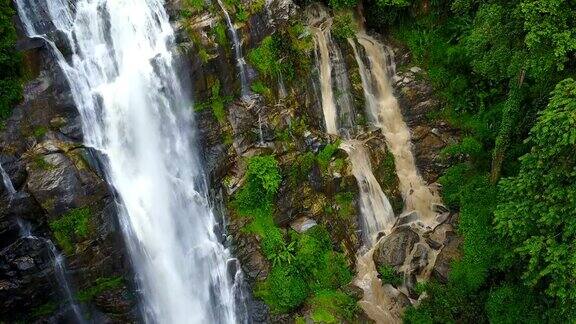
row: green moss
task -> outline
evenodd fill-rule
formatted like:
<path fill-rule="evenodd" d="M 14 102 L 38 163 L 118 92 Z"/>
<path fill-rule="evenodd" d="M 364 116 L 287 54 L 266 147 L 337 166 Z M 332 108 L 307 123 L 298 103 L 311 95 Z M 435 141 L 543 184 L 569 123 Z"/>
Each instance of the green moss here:
<path fill-rule="evenodd" d="M 404 279 L 401 274 L 398 273 L 393 267 L 386 265 L 381 265 L 378 269 L 379 274 L 381 279 L 384 284 L 388 284 L 392 285 L 396 287 L 402 285 L 404 281 Z"/>
<path fill-rule="evenodd" d="M 261 81 L 255 81 L 251 86 L 252 91 L 254 91 L 254 92 L 262 95 L 266 98 L 268 99 L 271 98 L 272 94 L 272 91 Z"/>
<path fill-rule="evenodd" d="M 46 303 L 31 309 L 29 315 L 32 319 L 40 318 L 43 317 L 54 314 L 58 308 L 58 303 L 57 303 L 53 301 L 50 301 Z"/>
<path fill-rule="evenodd" d="M 317 158 L 319 165 L 323 172 L 326 172 L 328 169 L 328 167 L 333 156 L 337 151 L 339 147 L 340 143 L 339 142 L 335 142 L 327 145 L 318 153 Z"/>
<path fill-rule="evenodd" d="M 39 126 L 35 128 L 33 132 L 33 135 L 38 139 L 44 136 L 48 131 L 49 130 L 45 127 L 43 126 Z"/>
<path fill-rule="evenodd" d="M 74 250 L 73 242 L 76 240 L 86 238 L 90 231 L 90 220 L 92 216 L 90 209 L 91 208 L 86 207 L 82 208 L 78 208 L 71 210 L 63 215 L 58 220 L 51 221 L 49 225 L 58 244 L 66 253 L 71 254 Z"/>
<path fill-rule="evenodd" d="M 300 183 L 306 180 L 312 169 L 316 160 L 315 155 L 311 152 L 307 152 L 303 154 L 298 156 L 297 156 L 295 160 L 292 164 L 290 170 L 290 183 L 292 186 L 296 186 Z"/>
<path fill-rule="evenodd" d="M 253 0 L 252 2 L 251 0 L 248 9 L 248 10 L 251 14 L 255 14 L 260 12 L 264 9 L 266 4 L 266 0 Z"/>
<path fill-rule="evenodd" d="M 37 168 L 43 170 L 47 171 L 53 169 L 54 167 L 54 166 L 45 160 L 44 155 L 37 155 L 34 159 L 34 163 Z"/>
<path fill-rule="evenodd" d="M 105 292 L 117 289 L 123 287 L 124 283 L 124 279 L 120 275 L 115 277 L 105 277 L 96 279 L 93 284 L 89 287 L 78 292 L 77 295 L 77 299 L 82 302 L 88 302 Z"/>
<path fill-rule="evenodd" d="M 215 38 L 217 44 L 224 48 L 228 50 L 230 46 L 229 41 L 227 35 L 227 30 L 226 26 L 222 23 L 221 22 L 217 22 L 213 28 L 212 31 Z"/>
<path fill-rule="evenodd" d="M 22 96 L 22 56 L 16 50 L 17 35 L 13 23 L 14 12 L 10 1 L 2 1 L 0 4 L 0 121 L 4 120 L 10 116 L 12 108 L 21 100 Z"/>
<path fill-rule="evenodd" d="M 335 9 L 341 9 L 352 8 L 356 6 L 358 2 L 358 0 L 329 0 L 328 2 L 331 7 Z"/>
<path fill-rule="evenodd" d="M 245 9 L 244 5 L 240 4 L 239 4 L 236 6 L 235 21 L 241 22 L 245 22 L 248 21 L 249 16 L 249 12 Z"/>
<path fill-rule="evenodd" d="M 344 193 L 339 193 L 335 195 L 335 201 L 338 206 L 338 216 L 344 219 L 348 218 L 353 215 L 355 210 L 354 199 L 354 195 L 349 192 L 342 192 Z"/>
<path fill-rule="evenodd" d="M 182 2 L 182 8 L 180 11 L 180 16 L 183 18 L 191 18 L 194 14 L 199 12 L 204 9 L 205 5 L 205 4 L 204 0 L 186 0 Z"/>

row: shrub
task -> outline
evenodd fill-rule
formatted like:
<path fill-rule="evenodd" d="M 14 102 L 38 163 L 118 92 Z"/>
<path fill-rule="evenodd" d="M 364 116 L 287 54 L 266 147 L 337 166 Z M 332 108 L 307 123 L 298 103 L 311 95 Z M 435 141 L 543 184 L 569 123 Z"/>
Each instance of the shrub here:
<path fill-rule="evenodd" d="M 384 284 L 389 284 L 397 287 L 403 284 L 404 280 L 403 276 L 397 272 L 394 268 L 388 265 L 381 265 L 378 269 L 379 274 L 381 279 Z"/>
<path fill-rule="evenodd" d="M 53 301 L 50 301 L 46 303 L 31 309 L 30 314 L 30 318 L 34 319 L 50 315 L 55 313 L 58 308 L 58 303 L 57 303 Z"/>
<path fill-rule="evenodd" d="M 73 244 L 74 240 L 85 238 L 88 236 L 90 229 L 90 220 L 92 216 L 91 213 L 90 208 L 85 207 L 83 208 L 78 208 L 71 210 L 63 215 L 58 219 L 50 222 L 50 227 L 57 242 L 62 249 L 68 254 L 72 253 L 74 249 Z"/>
<path fill-rule="evenodd" d="M 316 323 L 341 323 L 345 321 L 354 321 L 359 310 L 355 299 L 338 290 L 323 290 L 314 294 L 309 303 L 311 306 L 312 320 Z"/>
<path fill-rule="evenodd" d="M 355 36 L 356 32 L 356 28 L 354 19 L 351 13 L 347 12 L 345 13 L 336 14 L 334 17 L 332 29 L 332 35 L 338 38 L 343 39 L 351 38 Z"/>
<path fill-rule="evenodd" d="M 340 9 L 352 8 L 356 6 L 358 2 L 358 0 L 329 0 L 329 4 L 332 8 L 337 10 Z"/>
<path fill-rule="evenodd" d="M 354 195 L 350 192 L 343 192 L 345 193 L 340 193 L 336 194 L 335 199 L 335 201 L 339 208 L 338 211 L 338 216 L 342 218 L 347 218 L 351 216 L 354 212 L 355 210 L 354 199 Z"/>
<path fill-rule="evenodd" d="M 319 165 L 324 172 L 327 171 L 329 165 L 333 155 L 337 152 L 340 143 L 336 141 L 336 143 L 326 145 L 322 150 L 318 153 L 317 158 Z"/>
<path fill-rule="evenodd" d="M 266 280 L 257 287 L 256 292 L 256 296 L 263 299 L 271 308 L 273 312 L 278 313 L 287 312 L 299 306 L 305 301 L 308 296 L 309 292 L 306 282 L 300 275 L 295 267 L 283 265 L 284 266 L 274 266 L 270 272 Z"/>
<path fill-rule="evenodd" d="M 16 51 L 15 46 L 17 38 L 16 31 L 13 25 L 12 19 L 14 14 L 10 1 L 2 1 L 0 4 L 0 122 L 9 117 L 13 106 L 19 102 L 22 96 L 22 84 L 21 86 L 22 70 L 21 66 L 22 60 L 21 55 Z"/>
<path fill-rule="evenodd" d="M 115 277 L 105 277 L 96 279 L 92 286 L 88 288 L 82 290 L 77 293 L 77 297 L 79 301 L 84 302 L 88 302 L 92 300 L 96 297 L 105 292 L 113 290 L 120 288 L 124 285 L 124 280 L 120 275 Z"/>

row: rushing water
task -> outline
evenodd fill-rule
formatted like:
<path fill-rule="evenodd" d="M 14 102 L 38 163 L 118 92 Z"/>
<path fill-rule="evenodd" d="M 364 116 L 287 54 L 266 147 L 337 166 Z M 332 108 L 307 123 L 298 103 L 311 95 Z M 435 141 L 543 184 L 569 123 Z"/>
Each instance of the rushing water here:
<path fill-rule="evenodd" d="M 66 269 L 64 256 L 59 252 L 51 240 L 38 237 L 32 235 L 30 224 L 18 218 L 17 222 L 20 229 L 20 235 L 22 239 L 38 240 L 44 243 L 49 248 L 50 254 L 54 269 L 54 273 L 56 280 L 68 307 L 70 307 L 74 319 L 74 323 L 82 324 L 87 322 L 83 316 L 81 309 L 75 299 L 72 287 L 69 281 Z"/>
<path fill-rule="evenodd" d="M 368 115 L 374 119 L 370 121 L 382 130 L 389 148 L 395 158 L 396 171 L 399 179 L 401 192 L 405 201 L 405 210 L 408 212 L 417 211 L 421 222 L 430 226 L 434 224 L 436 214 L 432 209 L 433 203 L 440 203 L 440 198 L 425 183 L 418 171 L 412 151 L 411 135 L 410 130 L 403 119 L 399 104 L 393 93 L 389 78 L 388 55 L 384 46 L 375 39 L 360 31 L 357 35 L 358 41 L 365 51 L 369 64 L 369 68 L 362 62 L 362 58 L 357 55 L 363 82 L 367 105 Z"/>
<path fill-rule="evenodd" d="M 363 239 L 365 246 L 370 247 L 375 243 L 378 233 L 383 232 L 389 233 L 395 221 L 395 215 L 390 203 L 373 173 L 368 153 L 363 143 L 359 141 L 350 140 L 345 142 L 340 146 L 348 153 L 352 167 L 352 171 L 359 185 L 360 197 L 360 204 L 362 219 Z"/>
<path fill-rule="evenodd" d="M 174 35 L 162 0 L 77 0 L 72 3 L 66 0 L 16 0 L 20 17 L 30 37 L 42 37 L 50 45 L 71 87 L 73 97 L 82 118 L 85 143 L 102 153 L 108 180 L 116 190 L 121 201 L 119 216 L 140 287 L 143 315 L 146 321 L 152 323 L 235 323 L 243 320 L 236 311 L 235 273 L 228 274 L 227 263 L 231 256 L 214 232 L 216 221 L 207 193 L 207 183 L 194 135 L 194 123 L 191 105 L 177 74 L 177 62 L 171 50 L 174 44 Z"/>
<path fill-rule="evenodd" d="M 10 196 L 14 195 L 16 192 L 16 191 L 11 180 L 9 176 L 4 169 L 0 163 L 0 175 L 2 176 L 3 184 L 7 192 Z"/>
<path fill-rule="evenodd" d="M 241 84 L 241 93 L 242 97 L 247 97 L 250 92 L 248 82 L 248 78 L 246 72 L 246 62 L 243 56 L 241 43 L 236 30 L 228 12 L 225 6 L 220 0 L 216 0 L 221 9 L 224 15 L 228 29 L 232 38 L 233 46 L 235 54 L 236 59 L 236 63 L 238 67 Z"/>

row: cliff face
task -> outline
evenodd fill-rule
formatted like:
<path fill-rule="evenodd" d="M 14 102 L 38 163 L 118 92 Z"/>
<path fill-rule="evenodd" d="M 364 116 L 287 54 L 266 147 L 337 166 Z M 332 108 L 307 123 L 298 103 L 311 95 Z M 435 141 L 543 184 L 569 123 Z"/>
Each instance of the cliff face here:
<path fill-rule="evenodd" d="M 98 162 L 92 151 L 82 144 L 82 126 L 66 82 L 44 41 L 22 39 L 18 45 L 25 55 L 27 68 L 34 73 L 30 82 L 25 86 L 23 103 L 14 108 L 12 116 L 0 133 L 0 160 L 16 191 L 12 194 L 3 188 L 0 206 L 0 231 L 1 235 L 0 258 L 0 299 L 1 305 L 0 318 L 7 321 L 44 319 L 56 322 L 69 317 L 71 311 L 66 305 L 66 292 L 59 277 L 65 274 L 76 297 L 84 302 L 84 311 L 103 321 L 126 321 L 134 318 L 134 301 L 127 287 L 131 280 L 130 267 L 124 250 L 122 238 L 115 212 L 116 202 L 99 169 Z M 62 260 L 66 270 L 62 274 L 57 266 Z"/>
<path fill-rule="evenodd" d="M 234 199 L 247 180 L 247 169 L 251 156 L 273 155 L 282 175 L 272 212 L 274 224 L 284 236 L 299 235 L 316 226 L 324 227 L 329 235 L 332 252 L 343 255 L 349 269 L 354 269 L 361 242 L 358 218 L 360 213 L 358 187 L 346 152 L 338 148 L 339 139 L 323 131 L 323 115 L 315 82 L 319 74 L 314 65 L 314 43 L 306 30 L 304 9 L 287 0 L 273 0 L 267 3 L 248 0 L 224 4 L 233 19 L 247 64 L 247 76 L 253 91 L 249 97 L 241 97 L 237 58 L 222 10 L 215 3 L 194 9 L 185 1 L 171 0 L 167 4 L 178 39 L 178 48 L 184 73 L 193 90 L 197 127 L 214 198 L 224 204 L 222 215 L 229 237 L 227 241 L 242 266 L 247 283 L 255 292 L 267 280 L 273 267 L 273 259 L 262 250 L 262 235 L 247 229 L 252 220 L 238 212 Z M 1 192 L 0 208 L 0 320 L 58 321 L 72 313 L 56 280 L 59 275 L 50 239 L 65 256 L 66 273 L 78 304 L 97 322 L 119 322 L 136 321 L 136 293 L 132 286 L 133 276 L 117 219 L 115 194 L 102 177 L 96 154 L 82 144 L 82 126 L 65 80 L 42 41 L 21 40 L 20 47 L 27 57 L 26 62 L 36 73 L 25 89 L 24 99 L 0 132 L 0 160 L 16 189 L 17 193 Z M 438 155 L 441 149 L 457 140 L 458 133 L 441 121 L 430 121 L 426 116 L 439 108 L 421 70 L 409 65 L 409 53 L 397 48 L 398 72 L 394 86 L 408 124 L 412 128 L 416 161 L 427 183 L 434 183 L 447 165 Z M 377 264 L 401 263 L 418 252 L 416 241 L 432 240 L 430 247 L 439 252 L 445 246 L 458 246 L 451 223 L 458 217 L 450 214 L 444 225 L 423 238 L 399 231 L 381 243 L 375 258 Z M 402 211 L 403 204 L 397 178 L 381 131 L 371 131 L 361 136 L 369 148 L 374 173 L 397 214 Z M 318 305 L 308 301 L 298 307 L 280 312 L 271 309 L 257 295 L 249 298 L 248 308 L 253 322 L 288 322 L 313 317 Z M 351 81 L 354 114 L 358 119 L 364 109 L 361 83 L 351 46 L 344 40 L 338 40 Z M 441 280 L 445 278 L 453 252 L 439 255 L 434 272 Z M 427 265 L 418 265 L 418 258 L 413 257 L 414 267 L 404 272 L 410 282 L 408 296 L 415 299 L 413 269 L 423 270 Z M 356 299 L 362 298 L 356 287 L 349 285 L 337 288 Z M 269 55 L 275 56 L 271 61 L 280 68 L 269 74 L 263 64 Z M 352 321 L 363 321 L 366 317 L 355 310 Z M 264 44 L 274 41 L 273 50 L 267 50 Z M 336 313 L 339 321 L 351 321 Z M 28 227 L 34 236 L 27 235 Z"/>

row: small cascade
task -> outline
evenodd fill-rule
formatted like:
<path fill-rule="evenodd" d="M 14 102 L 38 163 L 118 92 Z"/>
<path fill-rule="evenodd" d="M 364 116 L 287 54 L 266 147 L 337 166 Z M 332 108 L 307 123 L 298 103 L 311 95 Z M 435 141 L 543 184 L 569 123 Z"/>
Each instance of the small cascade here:
<path fill-rule="evenodd" d="M 246 69 L 246 62 L 243 56 L 241 43 L 236 30 L 229 14 L 221 0 L 217 0 L 219 6 L 224 14 L 225 19 L 233 42 L 233 46 L 237 63 L 241 85 L 241 93 L 242 97 L 246 97 L 249 95 L 250 91 L 248 83 L 248 79 Z"/>
<path fill-rule="evenodd" d="M 323 30 L 320 28 L 312 28 L 314 35 L 314 39 L 316 46 L 317 52 L 316 56 L 320 74 L 321 102 L 324 118 L 326 130 L 327 134 L 338 134 L 337 121 L 337 114 L 332 87 L 332 70 L 330 58 L 330 53 L 328 45 L 329 30 Z"/>
<path fill-rule="evenodd" d="M 280 72 L 278 76 L 278 98 L 281 100 L 285 99 L 287 96 L 288 95 L 287 92 L 284 81 L 282 73 Z"/>
<path fill-rule="evenodd" d="M 258 112 L 258 118 L 259 136 L 259 145 L 263 147 L 265 146 L 264 136 L 263 134 L 262 115 L 260 109 Z"/>
<path fill-rule="evenodd" d="M 19 218 L 17 221 L 20 229 L 20 236 L 24 239 L 38 240 L 44 243 L 48 247 L 53 264 L 55 277 L 66 303 L 70 308 L 74 316 L 74 323 L 82 324 L 87 323 L 82 313 L 80 306 L 75 300 L 73 290 L 68 277 L 65 264 L 65 257 L 58 250 L 51 240 L 34 236 L 31 232 L 31 227 L 29 223 Z"/>
<path fill-rule="evenodd" d="M 374 125 L 382 130 L 389 148 L 395 159 L 396 170 L 400 183 L 400 187 L 405 203 L 405 208 L 408 213 L 415 211 L 419 214 L 419 221 L 432 228 L 436 222 L 436 214 L 432 209 L 432 205 L 440 202 L 440 197 L 427 186 L 418 171 L 412 149 L 410 130 L 404 120 L 397 100 L 394 95 L 389 79 L 389 67 L 387 63 L 391 58 L 386 51 L 385 47 L 375 39 L 360 31 L 357 36 L 358 41 L 365 51 L 369 64 L 369 69 L 364 63 L 359 54 L 357 58 L 363 82 L 372 84 L 364 87 L 367 103 L 366 107 L 369 116 L 372 116 Z M 356 49 L 355 54 L 359 53 Z"/>
<path fill-rule="evenodd" d="M 341 144 L 341 148 L 345 150 L 349 155 L 352 166 L 352 171 L 358 183 L 360 192 L 360 203 L 362 218 L 362 227 L 364 235 L 363 240 L 365 246 L 369 247 L 373 246 L 376 241 L 378 234 L 382 232 L 389 233 L 395 221 L 395 216 L 391 205 L 374 175 L 372 169 L 369 156 L 362 141 L 349 140 Z"/>
<path fill-rule="evenodd" d="M 3 183 L 6 190 L 10 197 L 16 193 L 16 191 L 11 180 L 9 176 L 4 169 L 0 162 L 0 173 L 2 177 Z"/>

